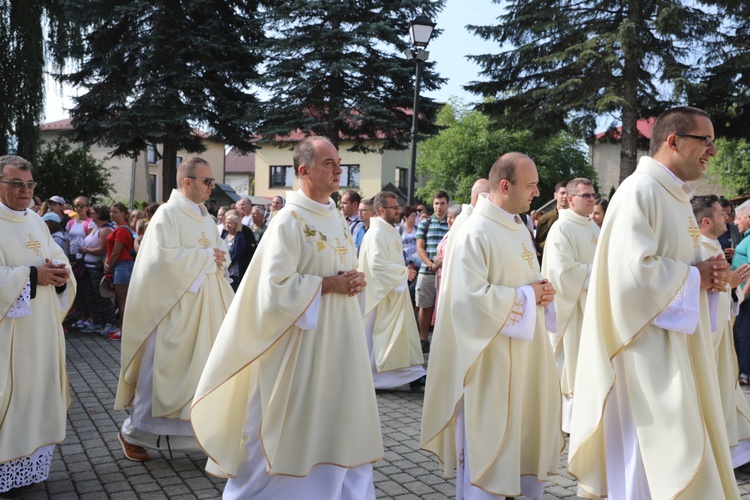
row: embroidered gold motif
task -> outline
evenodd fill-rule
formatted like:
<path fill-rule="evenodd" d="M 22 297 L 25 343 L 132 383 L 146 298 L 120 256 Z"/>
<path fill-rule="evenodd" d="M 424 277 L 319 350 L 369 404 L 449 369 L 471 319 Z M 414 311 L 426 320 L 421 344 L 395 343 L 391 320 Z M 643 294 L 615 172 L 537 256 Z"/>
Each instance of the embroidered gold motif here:
<path fill-rule="evenodd" d="M 693 240 L 694 248 L 700 248 L 700 232 L 694 221 L 693 217 L 688 217 L 690 224 L 688 231 L 689 234 Z"/>
<path fill-rule="evenodd" d="M 591 241 L 595 246 L 598 242 L 597 236 L 592 233 L 592 237 Z"/>
<path fill-rule="evenodd" d="M 512 325 L 515 325 L 520 322 L 523 317 L 523 302 L 519 294 L 517 294 L 514 300 L 514 302 L 508 322 Z"/>
<path fill-rule="evenodd" d="M 534 253 L 530 252 L 524 243 L 522 246 L 523 250 L 522 257 L 529 264 L 529 268 L 532 269 L 534 268 L 533 264 L 533 260 L 535 257 Z"/>
<path fill-rule="evenodd" d="M 201 237 L 198 241 L 199 244 L 204 248 L 209 248 L 211 245 L 211 241 L 206 238 L 205 232 L 201 232 Z"/>
<path fill-rule="evenodd" d="M 29 237 L 29 241 L 25 244 L 25 247 L 30 250 L 34 251 L 35 255 L 39 256 L 40 254 L 41 243 L 35 240 L 32 235 L 29 234 L 28 237 Z"/>
<path fill-rule="evenodd" d="M 339 256 L 341 264 L 344 264 L 344 257 L 346 256 L 347 252 L 347 246 L 341 244 L 338 237 L 337 239 L 336 237 L 336 245 L 334 248 L 335 253 Z"/>

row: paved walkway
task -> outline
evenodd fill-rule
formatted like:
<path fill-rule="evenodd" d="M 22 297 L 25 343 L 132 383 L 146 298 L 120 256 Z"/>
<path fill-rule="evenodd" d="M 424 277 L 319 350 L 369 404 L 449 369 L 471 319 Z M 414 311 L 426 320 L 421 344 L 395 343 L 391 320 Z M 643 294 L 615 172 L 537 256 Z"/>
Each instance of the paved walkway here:
<path fill-rule="evenodd" d="M 166 454 L 152 453 L 152 459 L 142 463 L 130 462 L 124 458 L 116 437 L 119 427 L 128 415 L 112 411 L 119 370 L 120 344 L 96 335 L 72 333 L 67 336 L 67 358 L 73 401 L 68 415 L 67 438 L 57 449 L 48 481 L 24 488 L 15 498 L 32 500 L 52 498 L 57 500 L 88 499 L 130 500 L 135 499 L 205 499 L 220 498 L 225 481 L 204 474 L 205 457 L 201 454 L 192 455 L 176 454 L 172 459 Z M 375 465 L 375 485 L 378 498 L 413 499 L 444 499 L 454 497 L 454 484 L 443 479 L 435 457 L 417 450 L 422 406 L 422 392 L 413 393 L 407 390 L 379 391 L 378 398 L 386 457 Z M 544 500 L 575 499 L 576 484 L 569 475 L 564 474 L 567 457 L 565 452 L 560 460 L 560 475 L 552 478 L 546 487 Z M 750 475 L 737 473 L 742 498 L 750 500 Z"/>

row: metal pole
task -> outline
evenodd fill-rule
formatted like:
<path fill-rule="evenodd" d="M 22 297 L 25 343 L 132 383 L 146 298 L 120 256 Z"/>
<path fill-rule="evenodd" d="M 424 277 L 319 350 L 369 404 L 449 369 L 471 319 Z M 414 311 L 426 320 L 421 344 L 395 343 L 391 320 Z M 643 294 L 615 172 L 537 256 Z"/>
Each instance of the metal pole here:
<path fill-rule="evenodd" d="M 416 167 L 417 140 L 418 134 L 418 126 L 419 104 L 421 70 L 422 60 L 415 52 L 416 70 L 416 76 L 414 97 L 413 104 L 413 113 L 411 137 L 411 163 L 409 173 L 408 196 L 408 201 L 409 205 L 415 205 L 415 189 Z"/>

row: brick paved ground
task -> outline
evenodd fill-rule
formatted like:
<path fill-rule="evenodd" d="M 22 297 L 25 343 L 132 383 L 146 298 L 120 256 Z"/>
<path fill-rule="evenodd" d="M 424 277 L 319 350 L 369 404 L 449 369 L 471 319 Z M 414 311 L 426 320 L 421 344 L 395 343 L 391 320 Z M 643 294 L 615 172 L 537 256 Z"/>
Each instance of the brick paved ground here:
<path fill-rule="evenodd" d="M 61 500 L 84 499 L 130 500 L 135 499 L 203 499 L 220 498 L 224 482 L 203 473 L 205 457 L 200 454 L 194 455 L 175 454 L 174 459 L 154 452 L 151 460 L 141 463 L 125 460 L 115 436 L 127 414 L 112 411 L 119 370 L 119 344 L 100 336 L 72 333 L 68 337 L 68 368 L 72 389 L 73 402 L 69 413 L 67 439 L 57 448 L 49 480 L 23 489 L 13 497 L 31 500 L 52 498 Z M 430 455 L 417 451 L 422 404 L 422 393 L 413 393 L 407 390 L 379 391 L 378 398 L 386 457 L 375 465 L 375 484 L 378 498 L 415 499 L 444 499 L 454 497 L 454 484 L 443 479 L 436 460 Z M 575 499 L 575 482 L 565 473 L 566 452 L 560 459 L 560 475 L 552 478 L 545 491 L 544 500 Z M 738 473 L 737 478 L 743 498 L 750 500 L 750 475 Z"/>

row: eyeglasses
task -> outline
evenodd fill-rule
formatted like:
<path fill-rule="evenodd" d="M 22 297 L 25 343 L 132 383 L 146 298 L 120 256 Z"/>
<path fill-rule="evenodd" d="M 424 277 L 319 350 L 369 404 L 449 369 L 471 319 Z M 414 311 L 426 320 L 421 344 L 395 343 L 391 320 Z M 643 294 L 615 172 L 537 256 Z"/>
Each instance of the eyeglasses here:
<path fill-rule="evenodd" d="M 216 180 L 215 178 L 198 177 L 192 176 L 186 176 L 186 178 L 198 180 L 201 180 L 206 186 L 210 186 L 215 184 Z"/>
<path fill-rule="evenodd" d="M 16 189 L 20 189 L 23 187 L 30 190 L 33 190 L 37 184 L 37 182 L 31 181 L 26 182 L 17 180 L 8 181 L 0 180 L 0 183 L 10 184 L 12 188 Z"/>
<path fill-rule="evenodd" d="M 713 145 L 714 142 L 710 135 L 698 135 L 678 133 L 677 132 L 676 136 L 681 137 L 685 137 L 703 141 L 705 146 L 709 146 Z"/>
<path fill-rule="evenodd" d="M 87 204 L 77 204 L 73 206 L 77 209 L 80 209 L 89 207 L 89 205 Z"/>
<path fill-rule="evenodd" d="M 596 194 L 590 193 L 584 193 L 580 194 L 568 195 L 569 196 L 579 196 L 588 200 L 589 199 L 594 199 L 596 198 Z"/>

